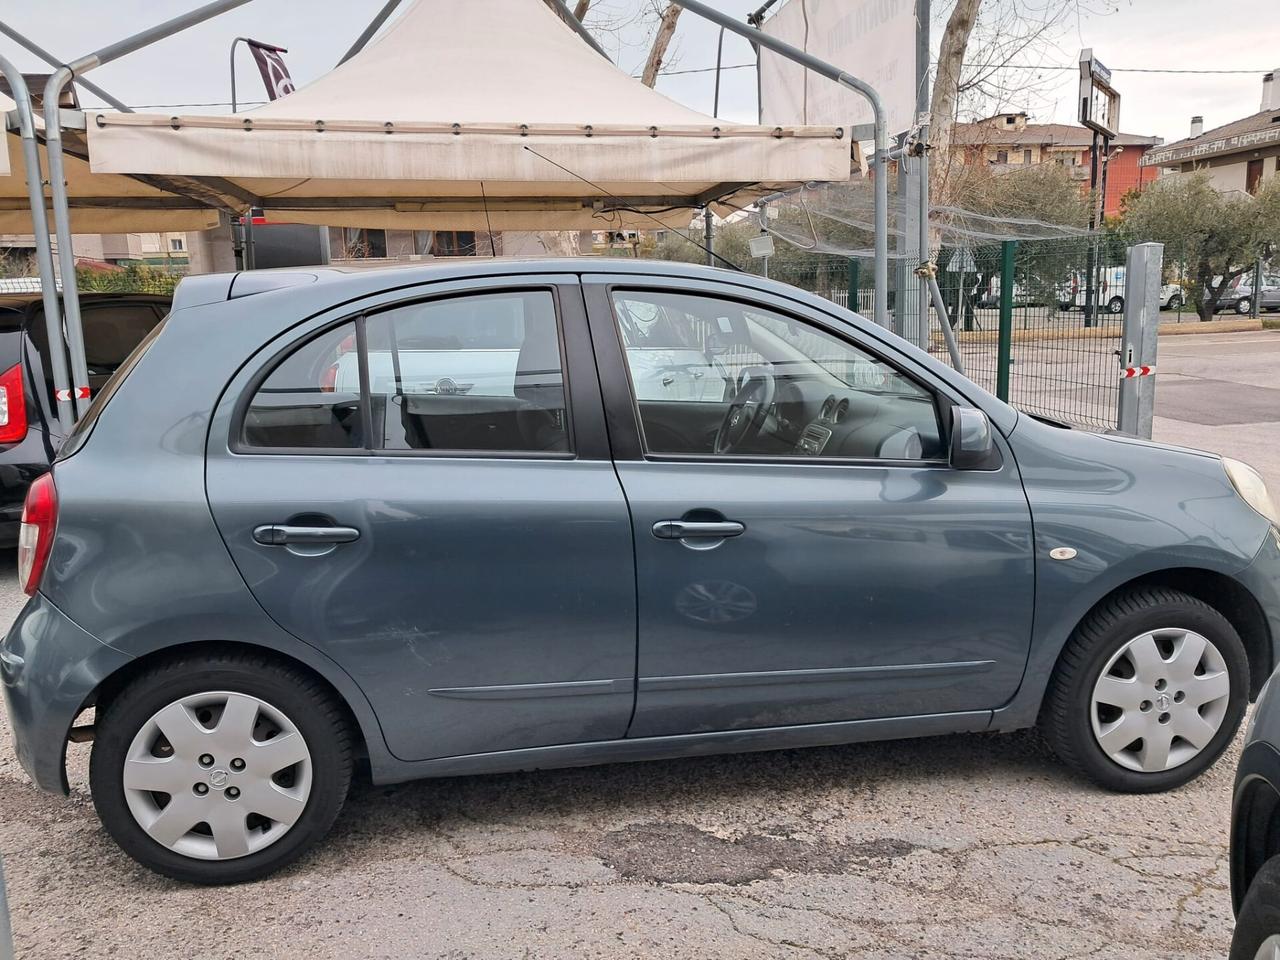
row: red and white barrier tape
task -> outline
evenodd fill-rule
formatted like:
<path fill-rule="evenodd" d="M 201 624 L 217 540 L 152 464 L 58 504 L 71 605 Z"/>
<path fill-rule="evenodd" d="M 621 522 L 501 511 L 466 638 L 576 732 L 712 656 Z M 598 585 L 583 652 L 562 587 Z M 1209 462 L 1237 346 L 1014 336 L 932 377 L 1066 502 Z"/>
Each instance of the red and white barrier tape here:
<path fill-rule="evenodd" d="M 1142 365 L 1133 367 L 1121 368 L 1120 373 L 1120 379 L 1129 379 L 1139 377 L 1154 376 L 1157 368 L 1153 365 Z"/>

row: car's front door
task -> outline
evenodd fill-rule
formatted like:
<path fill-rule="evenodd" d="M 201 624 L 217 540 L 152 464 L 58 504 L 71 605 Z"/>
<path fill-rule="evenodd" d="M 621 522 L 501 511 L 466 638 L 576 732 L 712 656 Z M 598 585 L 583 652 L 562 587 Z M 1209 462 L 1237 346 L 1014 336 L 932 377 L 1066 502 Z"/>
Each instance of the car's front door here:
<path fill-rule="evenodd" d="M 265 611 L 285 629 L 322 649 L 355 678 L 370 699 L 394 755 L 417 760 L 622 737 L 634 702 L 635 626 L 633 549 L 627 506 L 609 456 L 598 385 L 578 283 L 559 277 L 525 277 L 506 284 L 471 281 L 395 295 L 307 323 L 267 346 L 228 390 L 208 439 L 207 488 L 212 511 L 234 560 Z"/>
<path fill-rule="evenodd" d="M 639 646 L 636 713 L 630 737 L 966 712 L 974 722 L 1015 694 L 1023 672 L 1031 633 L 1034 580 L 1030 513 L 1013 458 L 1000 437 L 1003 463 L 998 469 L 963 471 L 949 467 L 943 414 L 953 400 L 919 366 L 858 341 L 851 327 L 835 333 L 793 303 L 736 287 L 672 280 L 645 287 L 626 277 L 584 279 L 617 467 L 632 513 L 637 561 Z M 664 398 L 661 386 L 676 387 L 683 379 L 700 383 L 699 389 Z M 657 360 L 665 350 L 683 358 L 664 373 Z"/>

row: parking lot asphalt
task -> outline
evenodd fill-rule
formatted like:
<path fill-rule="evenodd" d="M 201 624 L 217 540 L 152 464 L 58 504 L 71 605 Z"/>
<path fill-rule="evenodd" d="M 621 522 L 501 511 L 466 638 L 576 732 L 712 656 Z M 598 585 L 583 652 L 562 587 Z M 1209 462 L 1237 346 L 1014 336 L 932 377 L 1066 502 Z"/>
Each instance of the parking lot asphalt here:
<path fill-rule="evenodd" d="M 390 787 L 357 786 L 329 841 L 294 867 L 260 883 L 221 890 L 186 886 L 151 875 L 121 853 L 98 826 L 87 791 L 87 745 L 70 747 L 70 799 L 37 792 L 15 762 L 5 720 L 0 717 L 0 836 L 18 957 L 232 957 L 379 958 L 752 957 L 1198 960 L 1225 957 L 1231 926 L 1226 853 L 1231 785 L 1238 747 L 1195 783 L 1163 796 L 1107 794 L 1067 774 L 1034 733 L 979 735 L 423 782 Z M 1280 338 L 1255 333 L 1161 341 L 1161 375 L 1204 392 L 1166 417 L 1157 400 L 1156 439 L 1204 446 L 1249 460 L 1280 484 L 1280 402 L 1271 421 L 1214 423 L 1203 411 L 1210 405 L 1228 419 L 1240 411 L 1217 381 L 1272 390 Z M 0 627 L 6 627 L 24 599 L 16 587 L 13 552 L 0 553 Z"/>

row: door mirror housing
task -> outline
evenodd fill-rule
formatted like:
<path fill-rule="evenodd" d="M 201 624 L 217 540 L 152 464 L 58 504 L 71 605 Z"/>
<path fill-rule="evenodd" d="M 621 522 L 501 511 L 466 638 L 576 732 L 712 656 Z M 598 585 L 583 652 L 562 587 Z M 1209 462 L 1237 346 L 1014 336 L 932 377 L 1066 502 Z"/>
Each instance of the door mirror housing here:
<path fill-rule="evenodd" d="M 993 429 L 987 414 L 973 407 L 954 406 L 952 410 L 951 419 L 950 463 L 954 469 L 967 470 L 997 470 L 1002 464 L 1002 457 L 994 439 Z"/>

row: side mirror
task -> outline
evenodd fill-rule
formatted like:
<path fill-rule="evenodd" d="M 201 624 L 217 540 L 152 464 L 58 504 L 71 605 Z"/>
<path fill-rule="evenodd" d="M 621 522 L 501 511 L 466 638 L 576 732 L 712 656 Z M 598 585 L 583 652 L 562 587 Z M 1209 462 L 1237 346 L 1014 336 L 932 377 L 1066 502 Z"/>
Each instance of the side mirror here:
<path fill-rule="evenodd" d="M 956 406 L 952 409 L 950 464 L 956 470 L 998 470 L 1003 461 L 999 449 L 995 444 L 992 427 L 986 414 L 976 408 Z"/>

